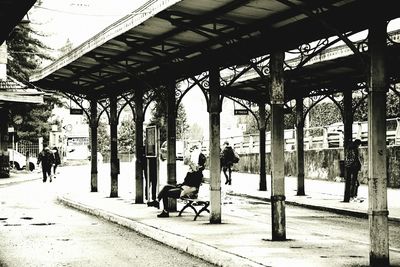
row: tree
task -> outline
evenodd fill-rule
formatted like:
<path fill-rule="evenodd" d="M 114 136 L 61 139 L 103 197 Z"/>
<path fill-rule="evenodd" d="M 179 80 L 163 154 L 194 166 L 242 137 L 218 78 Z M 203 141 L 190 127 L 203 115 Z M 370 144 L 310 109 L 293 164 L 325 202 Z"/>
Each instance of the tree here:
<path fill-rule="evenodd" d="M 44 60 L 51 60 L 52 58 L 49 53 L 49 48 L 38 39 L 45 34 L 35 30 L 35 23 L 22 23 L 16 26 L 7 40 L 8 53 L 7 75 L 8 75 L 22 82 L 31 86 L 27 81 L 32 73 L 39 68 Z M 44 105 L 19 104 L 10 106 L 10 121 L 17 115 L 22 116 L 23 120 L 21 125 L 14 125 L 17 131 L 18 138 L 30 141 L 36 141 L 38 137 L 43 137 L 45 143 L 48 143 L 48 134 L 51 127 L 48 121 L 51 115 L 51 111 L 55 105 L 61 105 L 61 101 L 57 98 L 50 95 L 46 95 Z M 37 5 L 41 5 L 41 1 L 38 1 Z"/>
<path fill-rule="evenodd" d="M 66 42 L 63 47 L 60 48 L 60 50 L 62 54 L 66 54 L 73 50 L 73 45 L 71 41 L 69 40 L 71 39 L 67 39 Z"/>
<path fill-rule="evenodd" d="M 192 140 L 201 140 L 203 138 L 204 134 L 203 128 L 197 123 L 195 123 L 191 125 L 190 130 L 188 136 L 189 139 Z"/>
<path fill-rule="evenodd" d="M 107 129 L 109 128 L 109 124 L 102 119 L 100 119 L 97 129 L 98 141 L 98 152 L 100 152 L 104 157 L 104 155 L 108 155 L 110 151 L 110 135 Z"/>
<path fill-rule="evenodd" d="M 121 152 L 127 152 L 132 153 L 134 152 L 135 142 L 135 126 L 132 119 L 128 119 L 122 121 L 118 130 L 118 151 Z"/>
<path fill-rule="evenodd" d="M 160 140 L 161 144 L 166 140 L 166 136 L 167 108 L 166 97 L 159 95 L 156 100 L 155 104 L 151 110 L 151 117 L 150 124 L 155 125 L 160 129 Z M 186 111 L 182 105 L 179 105 L 177 112 L 176 121 L 176 135 L 178 139 L 183 139 L 183 133 L 189 131 L 189 126 L 187 123 Z"/>

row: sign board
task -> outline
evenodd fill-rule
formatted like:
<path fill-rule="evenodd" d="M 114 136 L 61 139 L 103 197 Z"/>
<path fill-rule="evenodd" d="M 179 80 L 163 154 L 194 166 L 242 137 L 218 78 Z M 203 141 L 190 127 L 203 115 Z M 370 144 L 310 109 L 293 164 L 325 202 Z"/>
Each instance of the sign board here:
<path fill-rule="evenodd" d="M 246 109 L 234 109 L 234 115 L 248 115 L 249 111 Z"/>
<path fill-rule="evenodd" d="M 158 155 L 158 131 L 157 126 L 150 126 L 146 128 L 146 142 L 145 147 L 146 157 L 157 157 Z"/>
<path fill-rule="evenodd" d="M 70 108 L 70 114 L 73 115 L 83 115 L 83 109 L 77 108 Z"/>

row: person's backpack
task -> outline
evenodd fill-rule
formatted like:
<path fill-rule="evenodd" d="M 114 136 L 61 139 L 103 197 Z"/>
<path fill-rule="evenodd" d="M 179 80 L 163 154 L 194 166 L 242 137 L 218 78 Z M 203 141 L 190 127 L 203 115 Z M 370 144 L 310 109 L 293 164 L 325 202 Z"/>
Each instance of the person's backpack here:
<path fill-rule="evenodd" d="M 240 158 L 237 152 L 233 150 L 233 161 L 231 162 L 236 163 L 238 163 L 240 159 Z"/>
<path fill-rule="evenodd" d="M 348 149 L 345 159 L 345 166 L 346 168 L 350 168 L 353 167 L 353 163 L 354 164 L 356 159 L 355 158 L 356 156 L 354 151 L 350 149 L 349 151 Z"/>

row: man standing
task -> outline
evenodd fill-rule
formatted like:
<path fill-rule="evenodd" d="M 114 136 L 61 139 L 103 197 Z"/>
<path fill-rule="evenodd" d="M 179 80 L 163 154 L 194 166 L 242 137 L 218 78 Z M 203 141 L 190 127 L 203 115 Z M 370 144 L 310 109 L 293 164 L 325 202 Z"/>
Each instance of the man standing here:
<path fill-rule="evenodd" d="M 359 151 L 358 149 L 361 143 L 361 140 L 357 139 L 353 142 L 352 142 L 347 152 L 345 159 L 346 175 L 349 182 L 350 180 L 350 199 L 351 201 L 356 199 L 357 197 L 358 189 L 359 185 L 358 178 L 358 172 L 359 172 L 361 168 L 361 164 L 359 156 Z"/>
<path fill-rule="evenodd" d="M 38 158 L 37 164 L 38 166 L 41 162 L 42 168 L 43 178 L 43 182 L 46 182 L 47 178 L 48 175 L 51 183 L 52 182 L 51 171 L 51 169 L 54 163 L 55 163 L 55 159 L 53 154 L 50 148 L 48 147 L 46 147 L 39 153 Z"/>

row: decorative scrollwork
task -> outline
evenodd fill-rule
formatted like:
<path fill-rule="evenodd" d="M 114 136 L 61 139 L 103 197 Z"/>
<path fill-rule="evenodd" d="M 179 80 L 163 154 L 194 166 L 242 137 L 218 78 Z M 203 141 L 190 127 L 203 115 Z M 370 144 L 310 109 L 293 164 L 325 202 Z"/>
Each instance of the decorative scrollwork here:
<path fill-rule="evenodd" d="M 356 43 L 357 50 L 363 53 L 363 52 L 367 52 L 368 50 L 368 40 L 366 37 L 366 39 L 359 41 Z"/>
<path fill-rule="evenodd" d="M 337 39 L 330 41 L 326 38 L 320 40 L 313 43 L 302 44 L 296 49 L 288 51 L 287 54 L 288 60 L 285 60 L 284 67 L 286 69 L 291 69 L 289 70 L 295 69 L 302 66 L 307 62 L 308 62 L 314 57 L 337 41 Z"/>
<path fill-rule="evenodd" d="M 207 79 L 202 79 L 204 80 L 200 80 L 200 82 L 199 86 L 200 86 L 205 90 L 209 90 L 210 86 L 209 80 Z"/>
<path fill-rule="evenodd" d="M 400 43 L 400 30 L 397 30 L 393 31 L 387 32 L 387 42 L 388 46 L 395 45 L 399 45 Z M 389 23 L 392 21 L 389 21 L 388 24 L 389 27 Z"/>

